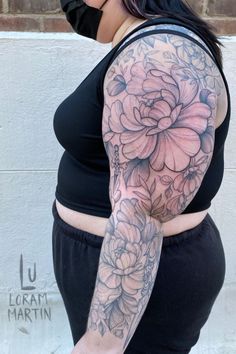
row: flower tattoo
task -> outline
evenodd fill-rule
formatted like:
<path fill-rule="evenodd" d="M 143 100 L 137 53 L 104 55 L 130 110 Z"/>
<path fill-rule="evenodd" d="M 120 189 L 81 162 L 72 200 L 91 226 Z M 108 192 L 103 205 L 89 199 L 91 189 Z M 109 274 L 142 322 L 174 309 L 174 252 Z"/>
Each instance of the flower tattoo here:
<path fill-rule="evenodd" d="M 163 237 L 163 224 L 181 214 L 194 198 L 210 165 L 214 149 L 217 102 L 221 89 L 218 70 L 214 62 L 202 48 L 190 40 L 174 34 L 156 33 L 136 40 L 123 49 L 108 70 L 104 82 L 104 105 L 102 127 L 103 142 L 110 164 L 110 176 L 109 193 L 112 206 L 112 212 L 107 224 L 101 251 L 94 293 L 87 325 L 87 330 L 95 331 L 105 338 L 111 334 L 121 343 L 122 352 L 126 348 L 145 310 L 152 291 L 160 260 Z"/>

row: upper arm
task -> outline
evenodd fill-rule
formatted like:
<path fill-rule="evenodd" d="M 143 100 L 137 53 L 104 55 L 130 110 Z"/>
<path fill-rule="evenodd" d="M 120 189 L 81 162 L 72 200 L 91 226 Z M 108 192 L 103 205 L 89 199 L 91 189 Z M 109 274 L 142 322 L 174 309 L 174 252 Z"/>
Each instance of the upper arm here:
<path fill-rule="evenodd" d="M 185 48 L 186 40 L 176 36 L 171 36 L 172 41 L 164 41 L 165 35 L 155 34 L 144 43 L 143 38 L 136 40 L 122 51 L 107 71 L 104 82 L 104 106 L 102 128 L 104 145 L 109 159 L 110 167 L 110 180 L 109 191 L 112 209 L 125 197 L 129 196 L 138 199 L 139 204 L 147 214 L 163 222 L 170 220 L 183 211 L 191 201 L 197 192 L 209 165 L 213 154 L 215 131 L 215 121 L 217 101 L 217 89 L 210 84 L 210 78 L 217 80 L 215 65 L 203 49 L 192 43 L 196 48 L 196 52 L 201 54 L 201 62 L 195 58 L 196 54 Z M 178 43 L 182 40 L 182 51 L 173 44 L 173 37 L 178 37 Z"/>

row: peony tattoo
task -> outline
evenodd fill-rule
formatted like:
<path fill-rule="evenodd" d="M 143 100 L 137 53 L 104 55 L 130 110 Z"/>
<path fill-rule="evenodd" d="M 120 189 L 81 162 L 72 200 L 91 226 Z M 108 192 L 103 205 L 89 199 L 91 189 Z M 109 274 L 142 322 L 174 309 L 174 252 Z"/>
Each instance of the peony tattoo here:
<path fill-rule="evenodd" d="M 115 216 L 110 217 L 106 230 L 106 242 L 103 243 L 99 263 L 99 270 L 96 281 L 96 298 L 93 299 L 88 322 L 88 329 L 97 330 L 102 336 L 108 331 L 118 338 L 126 338 L 124 345 L 127 345 L 132 335 L 133 328 L 137 326 L 136 319 L 137 315 L 147 303 L 150 296 L 154 283 L 160 258 L 160 250 L 163 238 L 155 220 L 144 214 L 142 209 L 139 204 L 137 199 L 134 198 L 130 199 L 123 199 Z"/>
<path fill-rule="evenodd" d="M 133 335 L 144 312 L 152 291 L 159 265 L 163 238 L 162 225 L 182 213 L 193 199 L 199 188 L 211 161 L 214 148 L 217 100 L 222 88 L 219 73 L 214 62 L 202 48 L 183 37 L 163 33 L 146 36 L 132 42 L 119 54 L 107 72 L 104 83 L 104 106 L 102 128 L 103 139 L 110 165 L 110 181 L 109 190 L 112 207 L 112 213 L 108 221 L 100 256 L 95 288 L 86 329 L 99 333 L 102 339 L 108 334 L 120 340 L 120 347 L 124 351 Z"/>

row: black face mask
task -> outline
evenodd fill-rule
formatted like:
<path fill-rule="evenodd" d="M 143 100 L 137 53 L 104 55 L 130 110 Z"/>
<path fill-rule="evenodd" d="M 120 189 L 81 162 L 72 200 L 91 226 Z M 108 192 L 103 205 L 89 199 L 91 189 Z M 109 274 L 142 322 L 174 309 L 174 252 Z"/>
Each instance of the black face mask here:
<path fill-rule="evenodd" d="M 99 24 L 102 16 L 104 12 L 100 10 L 105 4 L 108 0 L 105 1 L 99 9 L 94 8 L 85 4 L 83 0 L 60 0 L 62 9 L 66 14 L 67 21 L 70 23 L 75 32 L 83 36 L 91 38 L 96 40 Z"/>

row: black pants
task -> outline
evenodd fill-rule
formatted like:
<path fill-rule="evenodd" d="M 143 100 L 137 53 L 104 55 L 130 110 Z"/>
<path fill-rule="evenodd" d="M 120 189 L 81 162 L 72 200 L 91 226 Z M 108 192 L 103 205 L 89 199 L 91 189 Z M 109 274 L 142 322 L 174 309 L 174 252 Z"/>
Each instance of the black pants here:
<path fill-rule="evenodd" d="M 223 285 L 225 276 L 225 256 L 220 234 L 211 216 L 207 214 L 203 221 L 197 226 L 191 229 L 169 237 L 164 237 L 158 272 L 150 299 L 143 315 L 135 332 L 126 349 L 125 354 L 184 354 L 189 353 L 191 349 L 198 341 L 201 329 L 207 321 L 214 303 Z M 52 237 L 54 271 L 57 284 L 63 300 L 71 328 L 74 344 L 81 338 L 85 331 L 99 263 L 99 258 L 103 237 L 80 230 L 64 222 L 58 214 L 54 200 L 52 210 L 54 218 Z"/>

